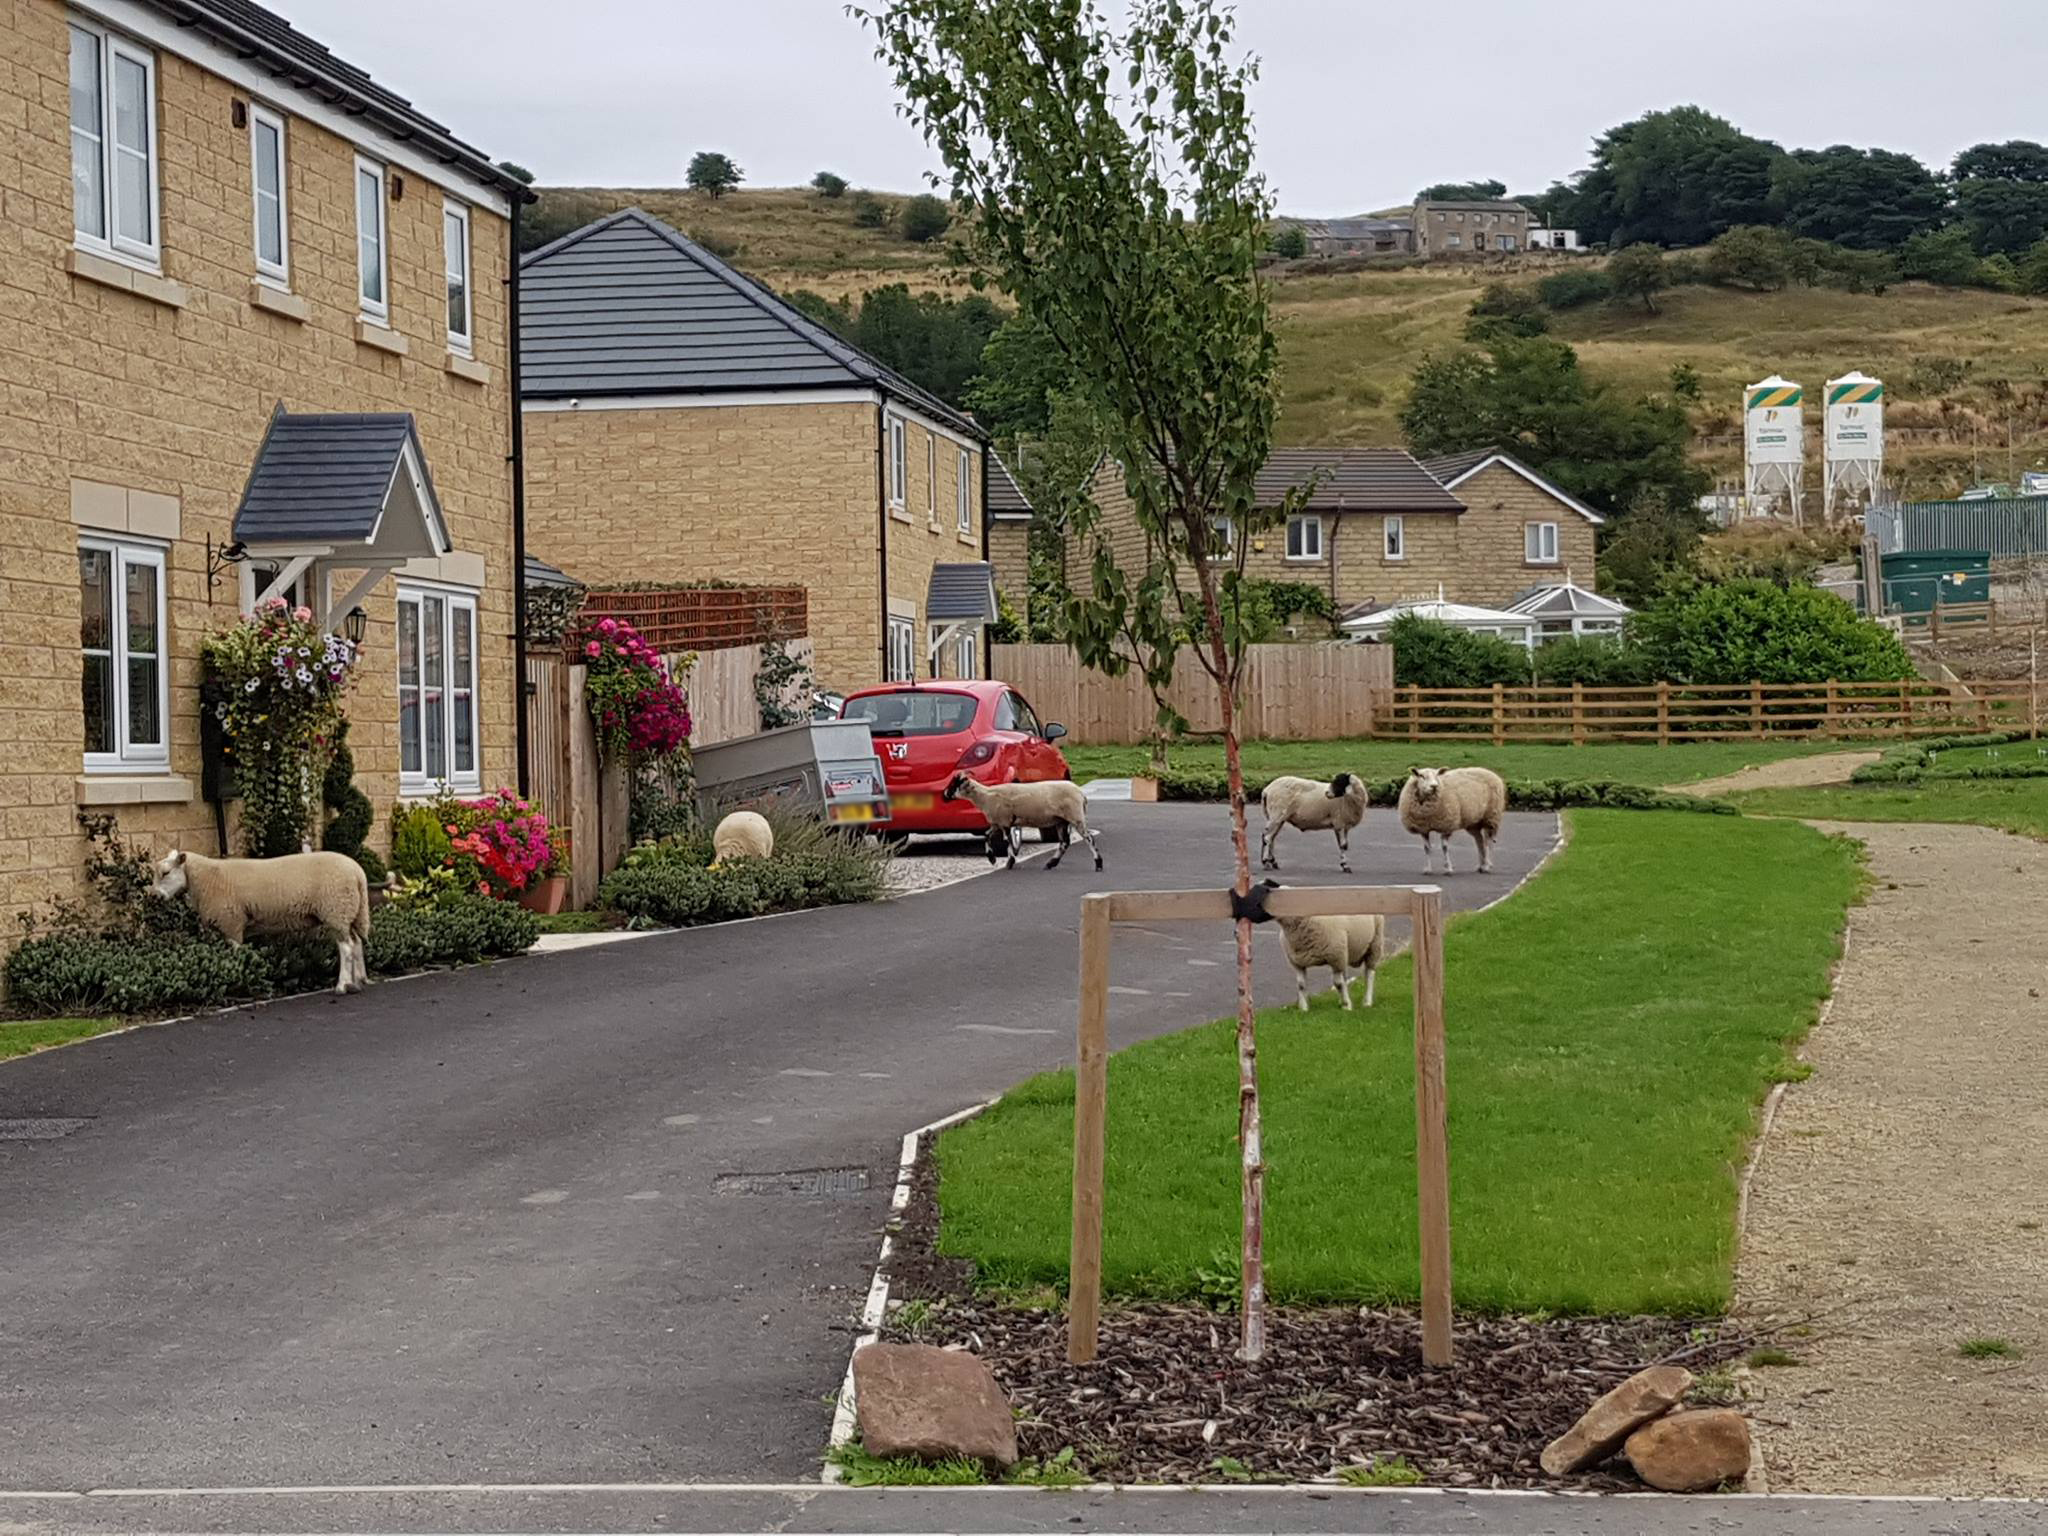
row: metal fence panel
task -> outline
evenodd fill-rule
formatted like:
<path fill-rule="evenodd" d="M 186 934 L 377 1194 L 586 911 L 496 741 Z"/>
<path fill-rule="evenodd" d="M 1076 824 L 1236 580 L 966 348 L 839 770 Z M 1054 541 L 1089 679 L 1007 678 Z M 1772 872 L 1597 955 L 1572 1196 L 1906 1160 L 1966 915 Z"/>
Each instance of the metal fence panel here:
<path fill-rule="evenodd" d="M 1865 530 L 1878 539 L 1881 552 L 1948 549 L 1987 550 L 1995 557 L 2016 557 L 2048 554 L 2048 496 L 1996 500 L 1890 503 L 1871 507 L 1866 514 Z"/>

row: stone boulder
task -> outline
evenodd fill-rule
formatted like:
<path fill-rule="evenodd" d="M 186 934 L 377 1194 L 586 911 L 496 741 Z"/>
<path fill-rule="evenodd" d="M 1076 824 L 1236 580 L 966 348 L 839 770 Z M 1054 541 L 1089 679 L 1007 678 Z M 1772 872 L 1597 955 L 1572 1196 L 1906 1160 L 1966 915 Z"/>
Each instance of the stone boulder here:
<path fill-rule="evenodd" d="M 1750 1431 L 1745 1417 L 1735 1409 L 1720 1408 L 1680 1412 L 1655 1421 L 1636 1431 L 1625 1443 L 1624 1452 L 1642 1480 L 1655 1489 L 1668 1492 L 1699 1492 L 1745 1481 L 1750 1463 Z"/>
<path fill-rule="evenodd" d="M 1547 1446 L 1540 1457 L 1543 1470 L 1552 1477 L 1564 1477 L 1601 1463 L 1620 1449 L 1629 1436 L 1679 1403 L 1693 1384 L 1693 1375 L 1682 1367 L 1666 1365 L 1644 1369 L 1598 1399 L 1570 1430 Z"/>
<path fill-rule="evenodd" d="M 881 1458 L 912 1457 L 933 1461 L 965 1456 L 1004 1469 L 1019 1460 L 1011 1405 L 985 1364 L 968 1352 L 913 1344 L 871 1344 L 856 1352 L 853 1362 L 856 1413 L 864 1449 Z"/>

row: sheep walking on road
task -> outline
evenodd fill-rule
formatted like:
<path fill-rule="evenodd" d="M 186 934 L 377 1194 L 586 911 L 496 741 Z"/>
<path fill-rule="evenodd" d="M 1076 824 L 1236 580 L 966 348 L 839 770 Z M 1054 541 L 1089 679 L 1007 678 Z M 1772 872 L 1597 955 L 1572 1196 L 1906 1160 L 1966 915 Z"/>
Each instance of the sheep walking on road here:
<path fill-rule="evenodd" d="M 1367 785 L 1362 777 L 1342 771 L 1327 783 L 1294 776 L 1280 776 L 1267 784 L 1260 797 L 1266 820 L 1261 852 L 1262 868 L 1277 871 L 1276 842 L 1280 828 L 1290 825 L 1305 831 L 1329 830 L 1334 833 L 1340 856 L 1340 870 L 1351 873 L 1348 857 L 1348 834 L 1361 823 L 1367 808 Z"/>
<path fill-rule="evenodd" d="M 368 984 L 365 944 L 371 928 L 368 889 L 364 870 L 354 859 L 333 851 L 308 852 L 267 859 L 213 858 L 175 849 L 158 862 L 152 892 L 167 899 L 185 898 L 204 922 L 220 931 L 232 944 L 240 944 L 250 932 L 290 935 L 321 931 L 336 941 L 338 956 L 337 994 L 359 991 Z"/>
<path fill-rule="evenodd" d="M 963 771 L 955 774 L 943 793 L 943 800 L 968 799 L 988 821 L 987 857 L 993 865 L 1001 852 L 1008 851 L 1007 869 L 1015 869 L 1018 831 L 1025 828 L 1051 830 L 1060 845 L 1046 868 L 1057 868 L 1076 833 L 1088 842 L 1097 871 L 1105 867 L 1095 836 L 1087 822 L 1085 797 L 1080 787 L 1066 780 L 998 785 L 982 784 Z"/>
<path fill-rule="evenodd" d="M 1371 1008 L 1374 1002 L 1376 972 L 1385 954 L 1385 919 L 1378 915 L 1277 918 L 1286 955 L 1297 981 L 1298 1005 L 1303 1012 L 1309 1011 L 1308 971 L 1320 967 L 1329 969 L 1345 1010 L 1352 1009 L 1350 986 L 1354 972 L 1362 971 L 1365 979 L 1364 1007 Z"/>
<path fill-rule="evenodd" d="M 1399 795 L 1398 812 L 1403 828 L 1422 837 L 1425 853 L 1424 874 L 1433 874 L 1432 835 L 1442 840 L 1444 875 L 1452 874 L 1450 839 L 1455 831 L 1469 831 L 1478 850 L 1479 872 L 1491 871 L 1492 844 L 1498 837 L 1507 805 L 1507 786 L 1498 774 L 1484 767 L 1467 766 L 1454 768 L 1413 768 Z"/>

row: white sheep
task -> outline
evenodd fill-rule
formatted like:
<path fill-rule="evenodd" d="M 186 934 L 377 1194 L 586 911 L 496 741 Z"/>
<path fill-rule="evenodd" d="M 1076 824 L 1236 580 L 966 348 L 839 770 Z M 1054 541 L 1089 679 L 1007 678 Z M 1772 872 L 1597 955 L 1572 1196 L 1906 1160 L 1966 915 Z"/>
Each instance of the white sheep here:
<path fill-rule="evenodd" d="M 754 811 L 742 810 L 732 812 L 721 819 L 713 833 L 714 867 L 734 859 L 745 858 L 767 859 L 772 856 L 774 845 L 773 827 L 765 817 Z"/>
<path fill-rule="evenodd" d="M 1088 842 L 1097 871 L 1105 867 L 1094 833 L 1087 824 L 1085 796 L 1079 786 L 1065 780 L 999 785 L 983 784 L 964 772 L 955 773 L 942 795 L 944 801 L 966 798 L 980 811 L 990 826 L 986 854 L 992 865 L 1001 851 L 1008 851 L 1007 868 L 1015 869 L 1018 828 L 1049 829 L 1056 834 L 1059 847 L 1046 868 L 1057 868 L 1076 832 Z"/>
<path fill-rule="evenodd" d="M 1332 830 L 1340 852 L 1340 869 L 1349 874 L 1348 835 L 1361 822 L 1367 809 L 1367 785 L 1362 777 L 1342 771 L 1327 783 L 1294 776 L 1281 776 L 1267 783 L 1260 797 L 1267 823 L 1261 849 L 1262 868 L 1277 870 L 1276 843 L 1280 829 L 1290 824 L 1304 831 Z"/>
<path fill-rule="evenodd" d="M 1308 973 L 1312 968 L 1328 967 L 1345 1009 L 1352 1008 L 1350 985 L 1353 972 L 1362 970 L 1365 978 L 1364 1006 L 1369 1009 L 1374 1003 L 1376 971 L 1385 954 L 1385 921 L 1380 915 L 1278 917 L 1286 956 L 1296 976 L 1299 1008 L 1308 1012 Z"/>
<path fill-rule="evenodd" d="M 1452 874 L 1450 838 L 1455 831 L 1469 831 L 1478 850 L 1480 873 L 1491 870 L 1492 843 L 1498 837 L 1507 803 L 1507 788 L 1502 778 L 1490 769 L 1473 766 L 1450 768 L 1412 768 L 1399 796 L 1398 812 L 1403 828 L 1422 837 L 1425 851 L 1424 874 L 1434 874 L 1431 844 L 1433 834 L 1442 840 L 1444 875 Z"/>
<path fill-rule="evenodd" d="M 364 945 L 371 929 L 368 887 L 363 869 L 352 857 L 333 851 L 308 852 L 267 859 L 214 858 L 175 849 L 159 861 L 152 892 L 167 899 L 185 898 L 204 922 L 220 931 L 233 944 L 240 944 L 249 932 L 291 935 L 322 931 L 335 941 L 338 954 L 336 993 L 357 992 L 369 983 Z"/>

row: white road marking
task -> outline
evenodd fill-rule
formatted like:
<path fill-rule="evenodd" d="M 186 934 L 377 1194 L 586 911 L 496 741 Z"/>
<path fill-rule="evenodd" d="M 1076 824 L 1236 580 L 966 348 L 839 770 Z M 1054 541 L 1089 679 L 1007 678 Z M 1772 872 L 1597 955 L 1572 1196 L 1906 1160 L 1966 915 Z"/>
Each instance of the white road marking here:
<path fill-rule="evenodd" d="M 1223 963 L 1212 959 L 1196 958 L 1189 958 L 1186 963 L 1191 966 L 1200 967 L 1218 967 Z"/>
<path fill-rule="evenodd" d="M 766 1116 L 754 1117 L 751 1123 L 758 1125 L 768 1125 L 773 1123 L 774 1116 Z"/>
<path fill-rule="evenodd" d="M 701 1117 L 696 1114 L 678 1114 L 663 1118 L 663 1124 L 672 1127 L 680 1127 L 696 1125 L 700 1122 Z"/>
<path fill-rule="evenodd" d="M 1153 996 L 1151 989 L 1147 988 L 1118 985 L 1112 985 L 1107 988 L 1108 993 L 1113 995 L 1134 996 Z"/>
<path fill-rule="evenodd" d="M 894 1075 L 886 1072 L 864 1071 L 857 1074 L 861 1079 L 882 1080 L 889 1079 Z"/>
<path fill-rule="evenodd" d="M 536 1192 L 522 1198 L 521 1203 L 531 1205 L 550 1205 L 564 1202 L 568 1197 L 568 1191 L 559 1189 L 550 1189 Z"/>
<path fill-rule="evenodd" d="M 651 1201 L 661 1199 L 661 1192 L 657 1190 L 644 1190 L 628 1194 L 623 1198 L 629 1201 Z"/>
<path fill-rule="evenodd" d="M 1013 1036 L 1033 1036 L 1052 1035 L 1058 1032 L 1051 1028 L 1015 1027 L 986 1024 L 966 1024 L 955 1027 L 958 1031 Z"/>
<path fill-rule="evenodd" d="M 783 1069 L 778 1075 L 808 1078 L 826 1078 L 834 1075 L 831 1071 L 818 1069 L 802 1068 Z"/>

